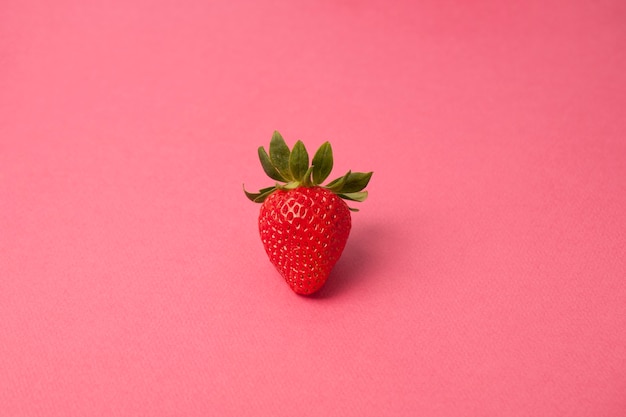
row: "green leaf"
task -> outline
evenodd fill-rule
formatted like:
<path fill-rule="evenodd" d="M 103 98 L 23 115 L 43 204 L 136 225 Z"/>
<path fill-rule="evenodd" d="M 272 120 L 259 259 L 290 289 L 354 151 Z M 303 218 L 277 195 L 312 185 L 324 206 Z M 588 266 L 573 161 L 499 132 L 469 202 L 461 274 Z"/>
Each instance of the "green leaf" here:
<path fill-rule="evenodd" d="M 291 180 L 292 178 L 289 167 L 290 151 L 281 134 L 277 130 L 273 134 L 270 144 L 269 151 L 269 157 L 274 167 L 275 167 L 285 180 Z"/>
<path fill-rule="evenodd" d="M 265 193 L 269 191 L 274 191 L 276 188 L 276 186 L 269 186 L 271 187 L 267 187 L 262 189 L 261 188 L 259 192 L 261 193 Z"/>
<path fill-rule="evenodd" d="M 307 170 L 302 179 L 301 184 L 305 187 L 311 187 L 315 185 L 312 181 L 311 179 L 311 175 L 313 168 L 311 165 Z"/>
<path fill-rule="evenodd" d="M 263 147 L 258 147 L 258 153 L 263 169 L 268 176 L 276 181 L 280 181 L 285 182 L 285 179 L 276 168 L 272 163 L 268 155 Z"/>
<path fill-rule="evenodd" d="M 340 192 L 340 191 L 343 187 L 348 177 L 352 174 L 350 170 L 347 174 L 332 181 L 326 185 L 326 188 L 336 193 Z"/>
<path fill-rule="evenodd" d="M 273 186 L 272 189 L 262 193 L 254 200 L 254 202 L 259 203 L 263 203 L 275 190 L 275 188 Z"/>
<path fill-rule="evenodd" d="M 363 202 L 368 196 L 368 192 L 366 191 L 360 191 L 362 192 L 346 193 L 339 194 L 339 198 L 340 197 L 347 200 L 359 202 Z"/>
<path fill-rule="evenodd" d="M 336 192 L 343 193 L 341 194 L 358 192 L 364 189 L 368 184 L 372 176 L 373 172 L 364 173 L 356 172 L 350 172 L 345 176 L 347 177 L 342 188 Z"/>
<path fill-rule="evenodd" d="M 258 193 L 251 193 L 245 190 L 245 185 L 244 188 L 244 192 L 247 197 L 247 198 L 256 203 L 262 203 L 269 195 L 273 193 L 276 189 L 274 186 L 261 189 Z"/>
<path fill-rule="evenodd" d="M 331 146 L 329 142 L 324 142 L 326 143 L 322 144 L 315 154 L 312 161 L 313 169 L 312 175 L 314 184 L 322 184 L 330 174 L 332 170 L 333 166 L 333 157 L 332 150 Z"/>
<path fill-rule="evenodd" d="M 281 185 L 277 188 L 279 188 L 283 190 L 292 190 L 300 186 L 300 183 L 295 181 L 293 181 L 286 184 L 282 185 Z"/>
<path fill-rule="evenodd" d="M 289 160 L 289 165 L 290 171 L 294 180 L 301 182 L 309 166 L 309 157 L 305 147 L 302 141 L 298 140 L 295 144 L 291 152 Z"/>

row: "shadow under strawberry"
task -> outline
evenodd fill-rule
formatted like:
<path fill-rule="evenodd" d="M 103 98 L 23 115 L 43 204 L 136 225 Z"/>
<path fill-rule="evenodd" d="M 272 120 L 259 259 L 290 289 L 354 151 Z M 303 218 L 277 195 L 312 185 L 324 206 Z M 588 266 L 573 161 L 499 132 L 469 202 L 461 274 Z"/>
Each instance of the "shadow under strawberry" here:
<path fill-rule="evenodd" d="M 377 228 L 373 226 L 361 225 L 358 231 L 354 230 L 354 234 L 350 238 L 345 248 L 342 256 L 331 272 L 328 280 L 324 286 L 317 292 L 307 297 L 314 299 L 324 299 L 338 296 L 347 291 L 351 291 L 356 287 L 367 285 L 367 281 L 372 279 L 372 265 L 377 262 L 376 255 L 376 248 L 372 246 L 372 237 L 378 240 Z"/>

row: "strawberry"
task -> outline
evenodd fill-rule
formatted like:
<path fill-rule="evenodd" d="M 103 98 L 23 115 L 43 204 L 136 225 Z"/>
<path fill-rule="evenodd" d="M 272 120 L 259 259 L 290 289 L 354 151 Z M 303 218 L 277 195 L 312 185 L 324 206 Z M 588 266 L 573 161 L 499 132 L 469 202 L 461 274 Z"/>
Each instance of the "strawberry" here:
<path fill-rule="evenodd" d="M 274 186 L 262 189 L 257 193 L 244 192 L 251 201 L 262 204 L 259 217 L 259 231 L 264 248 L 271 262 L 277 269 L 294 292 L 305 295 L 315 293 L 325 284 L 332 269 L 339 259 L 347 242 L 351 227 L 351 211 L 359 211 L 349 207 L 344 200 L 363 202 L 367 197 L 367 191 L 363 191 L 371 179 L 372 173 L 350 172 L 322 186 L 332 170 L 333 160 L 332 148 L 329 142 L 322 144 L 315 154 L 310 167 L 308 154 L 303 143 L 297 140 L 291 151 L 280 134 L 274 131 L 267 154 L 263 147 L 258 147 L 258 154 L 265 173 L 277 182 Z"/>

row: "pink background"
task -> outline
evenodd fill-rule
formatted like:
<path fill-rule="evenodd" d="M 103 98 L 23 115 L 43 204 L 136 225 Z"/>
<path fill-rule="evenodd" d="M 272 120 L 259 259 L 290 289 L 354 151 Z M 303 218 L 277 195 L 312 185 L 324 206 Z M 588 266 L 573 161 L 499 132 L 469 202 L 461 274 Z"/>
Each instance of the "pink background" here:
<path fill-rule="evenodd" d="M 0 415 L 11 416 L 626 416 L 626 3 L 622 1 L 236 1 L 42 1 L 2 0 L 0 7 Z M 327 286 L 313 299 L 295 296 L 267 260 L 257 233 L 258 206 L 247 201 L 240 187 L 257 188 L 269 185 L 257 160 L 256 147 L 268 144 L 273 130 L 281 130 L 290 145 L 300 138 L 313 150 L 327 139 L 334 143 L 337 177 L 349 169 L 374 171 L 369 200 L 359 206 L 348 245 Z"/>

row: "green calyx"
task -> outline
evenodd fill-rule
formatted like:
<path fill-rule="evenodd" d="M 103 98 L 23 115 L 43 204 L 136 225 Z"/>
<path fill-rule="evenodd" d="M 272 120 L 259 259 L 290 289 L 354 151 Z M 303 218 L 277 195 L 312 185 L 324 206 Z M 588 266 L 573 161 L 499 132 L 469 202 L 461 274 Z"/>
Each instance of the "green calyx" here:
<path fill-rule="evenodd" d="M 320 186 L 326 188 L 346 200 L 361 202 L 367 198 L 368 192 L 363 190 L 368 184 L 373 173 L 354 172 L 350 171 L 343 176 L 331 181 L 327 185 L 322 185 L 331 173 L 333 166 L 333 155 L 330 143 L 326 142 L 320 146 L 313 157 L 311 165 L 309 162 L 309 156 L 304 144 L 298 140 L 290 151 L 280 132 L 275 131 L 270 142 L 269 153 L 261 146 L 257 151 L 264 171 L 272 179 L 276 181 L 276 185 L 262 189 L 255 193 L 251 193 L 243 189 L 246 195 L 252 202 L 261 203 L 273 192 L 278 189 L 283 190 L 290 190 L 299 187 L 309 187 Z"/>

